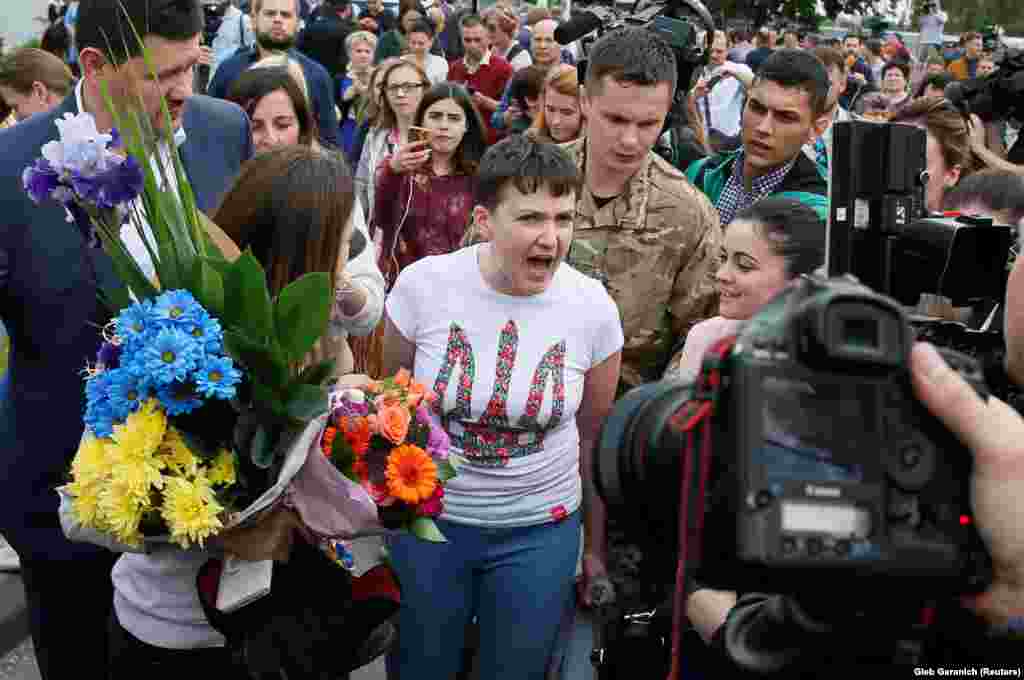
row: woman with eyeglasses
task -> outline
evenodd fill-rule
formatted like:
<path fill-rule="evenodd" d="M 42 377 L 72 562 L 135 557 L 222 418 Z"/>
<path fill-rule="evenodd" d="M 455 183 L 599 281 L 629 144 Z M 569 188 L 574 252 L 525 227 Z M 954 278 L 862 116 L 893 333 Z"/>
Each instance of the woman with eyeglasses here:
<path fill-rule="evenodd" d="M 355 179 L 357 194 L 361 206 L 367 213 L 367 222 L 373 235 L 374 231 L 375 179 L 378 168 L 382 160 L 395 154 L 396 150 L 409 142 L 409 131 L 424 93 L 430 84 L 425 73 L 413 63 L 397 60 L 384 68 L 375 79 L 375 84 L 379 89 L 379 99 L 372 103 L 368 116 L 371 123 L 359 160 Z"/>
<path fill-rule="evenodd" d="M 374 214 L 374 224 L 379 230 L 381 270 L 391 282 L 403 268 L 426 256 L 447 254 L 457 249 L 468 225 L 472 204 L 473 179 L 486 146 L 483 124 L 467 91 L 459 85 L 444 83 L 432 87 L 423 98 L 415 114 L 414 124 L 425 130 L 426 138 L 404 143 L 377 169 Z"/>

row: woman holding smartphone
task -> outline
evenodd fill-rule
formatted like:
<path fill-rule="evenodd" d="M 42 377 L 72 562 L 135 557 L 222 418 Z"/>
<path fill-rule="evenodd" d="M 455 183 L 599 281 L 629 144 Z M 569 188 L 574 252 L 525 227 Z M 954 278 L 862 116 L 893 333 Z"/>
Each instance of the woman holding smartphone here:
<path fill-rule="evenodd" d="M 380 267 L 390 282 L 408 265 L 426 256 L 447 254 L 457 249 L 467 226 L 472 208 L 473 178 L 485 147 L 483 125 L 466 90 L 458 85 L 445 83 L 433 86 L 423 97 L 416 112 L 407 143 L 399 146 L 394 154 L 381 163 L 377 170 L 373 226 L 380 229 Z"/>

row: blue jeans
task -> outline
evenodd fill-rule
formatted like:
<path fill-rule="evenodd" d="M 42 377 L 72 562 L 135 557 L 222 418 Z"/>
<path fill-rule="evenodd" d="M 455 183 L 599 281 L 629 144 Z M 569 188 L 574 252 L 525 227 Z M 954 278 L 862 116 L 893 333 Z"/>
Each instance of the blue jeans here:
<path fill-rule="evenodd" d="M 389 538 L 390 557 L 402 588 L 402 605 L 399 615 L 399 640 L 389 667 L 405 680 L 428 677 L 434 680 L 451 680 L 459 669 L 467 624 L 475 615 L 479 624 L 478 677 L 490 680 L 543 680 L 573 588 L 580 538 L 580 511 L 560 522 L 517 528 L 483 528 L 443 521 L 437 523 L 449 543 L 431 544 L 405 534 Z"/>

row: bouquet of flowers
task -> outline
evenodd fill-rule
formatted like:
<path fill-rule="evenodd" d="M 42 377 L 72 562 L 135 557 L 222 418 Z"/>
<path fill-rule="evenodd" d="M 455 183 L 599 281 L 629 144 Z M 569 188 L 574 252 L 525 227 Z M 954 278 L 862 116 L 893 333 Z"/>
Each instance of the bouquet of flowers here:
<path fill-rule="evenodd" d="M 406 369 L 401 369 L 394 377 L 370 383 L 363 389 L 347 389 L 334 397 L 327 425 L 320 440 L 321 451 L 339 471 L 362 488 L 374 502 L 381 524 L 388 529 L 406 529 L 424 540 L 445 541 L 433 520 L 443 511 L 444 484 L 457 475 L 449 457 L 449 439 L 439 422 L 431 416 L 430 407 L 437 397 L 422 384 L 413 380 Z"/>
<path fill-rule="evenodd" d="M 199 211 L 169 131 L 173 128 L 164 102 L 165 130 L 158 133 L 141 113 L 124 112 L 107 99 L 116 129 L 101 134 L 90 113 L 68 114 L 56 123 L 60 138 L 43 145 L 41 157 L 23 171 L 23 186 L 34 201 L 57 200 L 82 233 L 87 246 L 102 245 L 124 285 L 98 291 L 113 315 L 94 366 L 85 371 L 85 432 L 71 468 L 71 483 L 61 488 L 63 528 L 72 538 L 138 549 L 147 543 L 172 541 L 184 547 L 199 543 L 279 501 L 315 444 L 328 404 L 327 380 L 333 374 L 333 361 L 309 365 L 309 353 L 327 327 L 333 296 L 329 273 L 317 272 L 295 279 L 272 300 L 263 267 L 250 252 L 243 253 Z M 138 236 L 133 254 L 126 240 Z"/>

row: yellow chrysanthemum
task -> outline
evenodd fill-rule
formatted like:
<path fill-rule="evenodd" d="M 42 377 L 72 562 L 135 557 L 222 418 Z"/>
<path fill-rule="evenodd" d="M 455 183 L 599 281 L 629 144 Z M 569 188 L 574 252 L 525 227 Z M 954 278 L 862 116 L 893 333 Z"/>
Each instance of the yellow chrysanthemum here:
<path fill-rule="evenodd" d="M 207 472 L 207 477 L 212 485 L 222 485 L 225 487 L 229 487 L 235 484 L 236 480 L 235 458 L 232 452 L 222 448 L 211 464 Z"/>
<path fill-rule="evenodd" d="M 193 482 L 181 477 L 167 477 L 163 493 L 163 503 L 161 514 L 170 529 L 172 539 L 184 548 L 188 548 L 193 542 L 203 545 L 206 539 L 224 526 L 218 517 L 223 508 L 217 500 L 208 479 L 200 472 Z"/>
<path fill-rule="evenodd" d="M 99 493 L 99 504 L 109 530 L 119 541 L 131 545 L 140 545 L 143 537 L 139 531 L 139 526 L 148 503 L 141 500 L 130 488 L 115 482 L 110 482 Z"/>
<path fill-rule="evenodd" d="M 124 423 L 114 426 L 113 438 L 116 443 L 133 455 L 143 457 L 150 457 L 154 455 L 164 438 L 167 427 L 167 418 L 156 399 L 148 399 L 139 410 L 129 415 Z"/>
<path fill-rule="evenodd" d="M 105 448 L 108 440 L 104 440 L 87 433 L 82 439 L 78 450 L 72 463 L 71 472 L 74 480 L 84 485 L 88 485 L 105 477 L 110 472 L 110 462 Z"/>
<path fill-rule="evenodd" d="M 106 526 L 102 519 L 99 497 L 100 484 L 94 483 L 86 483 L 76 480 L 68 485 L 67 491 L 73 498 L 71 506 L 73 514 L 78 522 L 83 526 L 102 530 Z"/>
<path fill-rule="evenodd" d="M 139 410 L 128 416 L 124 424 L 114 425 L 113 441 L 105 447 L 110 464 L 111 483 L 120 485 L 126 493 L 134 494 L 139 502 L 147 501 L 152 489 L 163 488 L 163 476 L 161 472 L 166 466 L 165 460 L 155 455 L 167 429 L 166 415 L 155 400 L 150 399 Z"/>
<path fill-rule="evenodd" d="M 159 448 L 159 454 L 169 470 L 182 476 L 193 477 L 197 474 L 198 461 L 177 430 L 168 426 L 165 438 Z"/>

